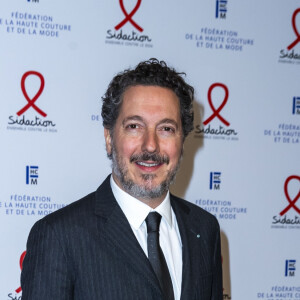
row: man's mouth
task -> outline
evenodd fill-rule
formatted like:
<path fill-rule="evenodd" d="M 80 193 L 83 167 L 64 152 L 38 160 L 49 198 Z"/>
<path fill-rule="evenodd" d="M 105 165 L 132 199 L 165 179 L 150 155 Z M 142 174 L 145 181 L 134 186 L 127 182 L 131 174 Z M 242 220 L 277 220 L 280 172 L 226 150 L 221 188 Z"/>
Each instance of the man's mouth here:
<path fill-rule="evenodd" d="M 156 162 L 149 163 L 141 161 L 138 161 L 135 163 L 141 166 L 148 167 L 155 167 L 159 165 L 160 165 L 160 163 L 156 163 Z"/>
<path fill-rule="evenodd" d="M 157 171 L 163 164 L 162 162 L 148 161 L 139 161 L 141 160 L 137 161 L 136 160 L 135 164 L 142 172 L 151 173 Z"/>

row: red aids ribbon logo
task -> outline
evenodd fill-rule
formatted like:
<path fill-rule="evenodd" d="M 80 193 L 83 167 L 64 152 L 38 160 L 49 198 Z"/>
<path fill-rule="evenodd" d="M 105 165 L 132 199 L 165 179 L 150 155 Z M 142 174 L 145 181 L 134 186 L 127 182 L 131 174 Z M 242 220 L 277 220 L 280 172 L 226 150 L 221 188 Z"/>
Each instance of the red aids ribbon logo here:
<path fill-rule="evenodd" d="M 300 41 L 300 35 L 296 27 L 296 17 L 299 12 L 300 14 L 300 8 L 298 8 L 298 10 L 297 8 L 293 14 L 292 19 L 292 23 L 293 29 L 297 38 L 286 48 L 289 50 L 290 50 L 296 46 Z"/>
<path fill-rule="evenodd" d="M 143 30 L 132 18 L 139 8 L 142 0 L 137 0 L 137 2 L 135 6 L 132 11 L 128 14 L 124 6 L 123 0 L 119 0 L 121 9 L 125 16 L 125 19 L 119 23 L 119 24 L 115 26 L 115 30 L 119 30 L 122 27 L 129 21 L 138 31 L 142 32 Z"/>
<path fill-rule="evenodd" d="M 298 200 L 299 200 L 300 196 L 300 189 L 299 187 L 299 191 L 293 200 L 290 197 L 288 193 L 288 185 L 290 181 L 295 179 L 299 181 L 300 183 L 300 176 L 294 175 L 292 175 L 287 178 L 284 185 L 284 190 L 287 200 L 289 203 L 289 204 L 284 210 L 280 212 L 280 215 L 283 216 L 286 212 L 292 208 L 294 208 L 300 215 L 300 209 L 295 205 Z"/>
<path fill-rule="evenodd" d="M 43 75 L 38 72 L 34 71 L 29 71 L 23 74 L 21 81 L 21 87 L 23 94 L 26 99 L 28 103 L 19 111 L 17 113 L 18 116 L 20 116 L 24 113 L 31 107 L 35 109 L 36 111 L 37 112 L 44 117 L 45 117 L 48 115 L 40 109 L 40 108 L 35 105 L 36 100 L 39 98 L 43 91 L 45 83 Z M 35 96 L 31 99 L 29 97 L 26 90 L 25 85 L 25 81 L 28 76 L 30 76 L 33 75 L 39 77 L 40 81 L 40 87 Z"/>
<path fill-rule="evenodd" d="M 26 253 L 26 251 L 25 251 L 21 254 L 19 263 L 20 265 L 20 269 L 22 270 L 23 265 L 23 261 L 25 257 Z M 15 293 L 20 293 L 22 290 L 20 286 L 19 288 L 15 290 L 17 292 Z"/>
<path fill-rule="evenodd" d="M 207 125 L 209 123 L 216 117 L 223 123 L 227 126 L 231 125 L 230 124 L 228 121 L 223 118 L 220 114 L 221 110 L 223 109 L 226 104 L 228 100 L 229 92 L 227 86 L 221 83 L 215 83 L 211 85 L 208 91 L 208 101 L 213 113 L 210 117 L 203 122 L 204 125 Z M 224 89 L 225 93 L 225 96 L 223 101 L 220 106 L 216 109 L 213 104 L 212 101 L 211 94 L 213 89 L 217 87 L 220 87 Z"/>

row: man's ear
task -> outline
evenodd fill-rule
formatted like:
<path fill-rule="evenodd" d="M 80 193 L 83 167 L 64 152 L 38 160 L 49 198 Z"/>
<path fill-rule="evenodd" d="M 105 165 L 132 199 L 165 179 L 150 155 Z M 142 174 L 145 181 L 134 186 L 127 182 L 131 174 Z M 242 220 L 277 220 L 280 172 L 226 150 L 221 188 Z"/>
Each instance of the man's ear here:
<path fill-rule="evenodd" d="M 112 149 L 112 144 L 111 137 L 109 129 L 105 128 L 104 129 L 104 134 L 106 146 L 107 154 L 110 155 L 111 155 Z"/>

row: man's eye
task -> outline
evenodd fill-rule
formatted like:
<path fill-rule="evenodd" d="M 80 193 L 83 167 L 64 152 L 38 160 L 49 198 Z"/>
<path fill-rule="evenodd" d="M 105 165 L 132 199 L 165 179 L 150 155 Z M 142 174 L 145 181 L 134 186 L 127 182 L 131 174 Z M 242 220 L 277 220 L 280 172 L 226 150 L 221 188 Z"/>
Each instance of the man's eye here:
<path fill-rule="evenodd" d="M 164 127 L 164 129 L 163 127 L 164 131 L 170 131 L 174 132 L 174 129 L 170 127 Z"/>
<path fill-rule="evenodd" d="M 136 124 L 130 124 L 126 127 L 129 129 L 136 129 L 140 127 Z"/>

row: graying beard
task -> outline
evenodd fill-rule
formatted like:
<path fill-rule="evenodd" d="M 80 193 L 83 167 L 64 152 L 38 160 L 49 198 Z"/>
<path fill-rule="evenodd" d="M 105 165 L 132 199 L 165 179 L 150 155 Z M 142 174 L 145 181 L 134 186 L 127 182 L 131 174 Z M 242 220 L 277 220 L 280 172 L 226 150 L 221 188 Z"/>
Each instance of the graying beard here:
<path fill-rule="evenodd" d="M 180 160 L 174 171 L 170 171 L 165 181 L 162 182 L 159 186 L 152 188 L 147 187 L 139 185 L 135 183 L 130 179 L 126 179 L 127 171 L 124 171 L 124 167 L 121 162 L 117 162 L 118 160 L 115 150 L 113 146 L 112 153 L 112 168 L 114 173 L 120 181 L 123 188 L 127 193 L 136 198 L 148 200 L 161 197 L 167 191 L 169 187 L 175 180 L 176 174 L 180 164 Z M 149 174 L 142 174 L 142 179 L 145 181 L 149 181 L 155 178 L 157 175 Z"/>

